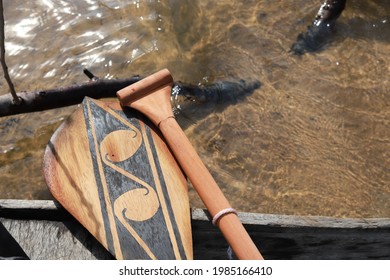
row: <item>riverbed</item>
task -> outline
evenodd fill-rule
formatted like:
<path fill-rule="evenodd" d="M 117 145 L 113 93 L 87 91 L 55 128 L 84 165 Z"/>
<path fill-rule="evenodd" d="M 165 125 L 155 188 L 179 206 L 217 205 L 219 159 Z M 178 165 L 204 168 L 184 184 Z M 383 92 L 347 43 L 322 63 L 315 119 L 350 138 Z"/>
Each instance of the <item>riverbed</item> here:
<path fill-rule="evenodd" d="M 386 0 L 349 0 L 346 8 L 336 25 L 331 42 L 318 52 L 298 56 L 291 53 L 290 48 L 299 33 L 305 31 L 322 3 L 316 0 L 304 1 L 196 1 L 183 0 L 157 1 L 97 1 L 93 0 L 71 1 L 40 0 L 23 2 L 4 0 L 6 27 L 6 52 L 9 71 L 18 91 L 30 91 L 62 87 L 87 82 L 82 70 L 87 68 L 100 78 L 126 78 L 137 74 L 145 76 L 164 68 L 169 68 L 175 80 L 199 86 L 206 86 L 216 82 L 236 80 L 259 81 L 261 86 L 252 93 L 227 106 L 212 104 L 205 109 L 196 104 L 183 116 L 178 116 L 179 123 L 233 206 L 240 211 L 281 214 L 318 215 L 341 217 L 390 217 L 390 3 Z M 51 199 L 42 175 L 42 160 L 44 147 L 57 127 L 74 110 L 75 106 L 47 111 L 0 118 L 0 198 Z M 204 207 L 191 187 L 190 194 L 191 206 Z M 9 92 L 5 81 L 0 79 L 0 95 Z"/>

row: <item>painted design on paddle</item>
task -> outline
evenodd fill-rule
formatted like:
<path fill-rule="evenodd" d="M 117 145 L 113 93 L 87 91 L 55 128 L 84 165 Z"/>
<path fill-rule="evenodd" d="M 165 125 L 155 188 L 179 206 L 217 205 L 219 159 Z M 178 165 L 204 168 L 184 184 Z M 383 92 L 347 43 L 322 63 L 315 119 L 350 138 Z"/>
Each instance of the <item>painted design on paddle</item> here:
<path fill-rule="evenodd" d="M 104 163 L 108 166 L 142 186 L 141 188 L 136 188 L 126 192 L 116 199 L 114 203 L 114 211 L 117 217 L 119 217 L 122 223 L 126 225 L 124 218 L 135 221 L 144 221 L 154 216 L 158 210 L 160 204 L 156 193 L 152 187 L 142 180 L 116 165 L 114 164 L 122 162 L 132 157 L 140 147 L 142 143 L 142 138 L 139 132 L 126 130 L 119 130 L 108 134 L 100 144 L 100 152 Z M 129 139 L 130 141 L 119 146 L 118 143 L 121 143 L 122 139 Z M 142 203 L 145 207 L 140 208 L 135 206 Z"/>
<path fill-rule="evenodd" d="M 129 259 L 186 259 L 185 253 L 173 212 L 156 149 L 154 145 L 151 128 L 145 124 L 146 120 L 141 120 L 139 115 L 130 109 L 116 110 L 101 107 L 90 99 L 86 99 L 83 103 L 83 109 L 87 127 L 88 139 L 91 152 L 96 181 L 101 205 L 108 250 L 118 258 Z M 171 248 L 167 250 L 166 244 L 171 244 Z"/>

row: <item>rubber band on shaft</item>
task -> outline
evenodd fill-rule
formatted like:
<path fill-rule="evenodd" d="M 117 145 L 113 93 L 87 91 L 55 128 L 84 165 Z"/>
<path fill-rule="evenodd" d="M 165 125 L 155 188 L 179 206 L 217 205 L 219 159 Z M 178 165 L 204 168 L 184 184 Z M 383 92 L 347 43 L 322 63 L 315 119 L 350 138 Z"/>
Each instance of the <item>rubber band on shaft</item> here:
<path fill-rule="evenodd" d="M 225 208 L 227 209 L 223 209 L 220 211 L 213 217 L 212 222 L 213 225 L 217 225 L 216 224 L 221 217 L 227 214 L 232 213 L 236 214 L 236 215 L 238 214 L 236 210 L 233 208 Z"/>

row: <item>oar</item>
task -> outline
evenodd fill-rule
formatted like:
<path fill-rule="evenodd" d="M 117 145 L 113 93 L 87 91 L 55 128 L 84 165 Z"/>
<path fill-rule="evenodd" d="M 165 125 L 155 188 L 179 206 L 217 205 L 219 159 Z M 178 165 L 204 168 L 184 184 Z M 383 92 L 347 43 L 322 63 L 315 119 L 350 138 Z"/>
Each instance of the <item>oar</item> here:
<path fill-rule="evenodd" d="M 118 259 L 192 259 L 192 240 L 187 182 L 185 177 L 155 126 L 138 112 L 130 108 L 122 109 L 118 102 L 111 103 L 85 98 L 82 104 L 58 129 L 48 143 L 44 158 L 44 175 L 49 188 L 54 197 L 98 240 Z"/>
<path fill-rule="evenodd" d="M 173 115 L 170 100 L 173 78 L 168 70 L 164 69 L 133 84 L 117 92 L 117 96 L 123 106 L 129 106 L 141 112 L 145 115 L 159 128 L 180 165 L 196 190 L 213 218 L 213 223 L 219 227 L 225 238 L 239 259 L 262 259 L 262 255 L 253 242 L 238 218 L 237 213 L 231 206 L 220 189 L 208 170 L 203 163 L 188 139 L 176 121 Z"/>

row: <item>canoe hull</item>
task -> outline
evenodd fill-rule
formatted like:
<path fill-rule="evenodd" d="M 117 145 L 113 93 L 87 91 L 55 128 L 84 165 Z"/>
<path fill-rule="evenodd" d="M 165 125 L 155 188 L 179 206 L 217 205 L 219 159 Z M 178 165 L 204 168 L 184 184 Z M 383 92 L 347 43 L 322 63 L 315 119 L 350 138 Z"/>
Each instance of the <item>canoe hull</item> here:
<path fill-rule="evenodd" d="M 390 259 L 390 219 L 386 218 L 370 219 L 339 219 L 327 217 L 307 217 L 246 213 L 239 213 L 240 218 L 248 232 L 266 259 Z M 70 215 L 62 208 L 52 201 L 0 200 L 0 221 L 30 259 L 113 259 L 112 255 Z M 192 209 L 191 214 L 194 254 L 194 259 L 228 259 L 227 249 L 228 245 L 219 230 L 211 224 L 207 211 L 202 209 Z"/>

